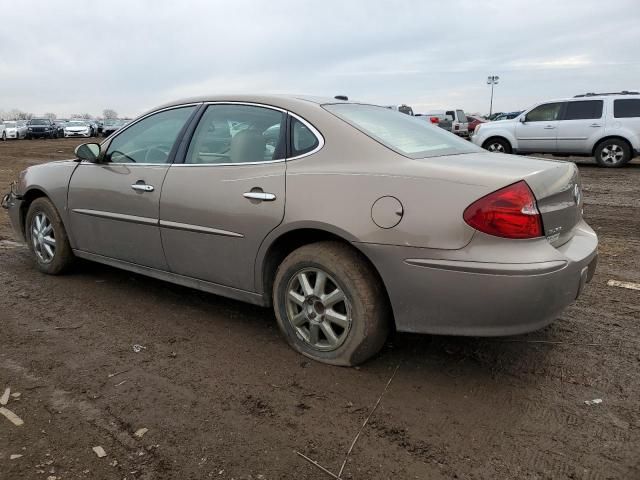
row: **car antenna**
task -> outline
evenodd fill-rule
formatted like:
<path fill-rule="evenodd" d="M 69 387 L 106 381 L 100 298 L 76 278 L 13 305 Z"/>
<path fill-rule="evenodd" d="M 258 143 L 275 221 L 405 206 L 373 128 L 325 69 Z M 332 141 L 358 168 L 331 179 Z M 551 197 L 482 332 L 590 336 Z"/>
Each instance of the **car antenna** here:
<path fill-rule="evenodd" d="M 348 97 L 345 95 L 337 95 L 334 97 L 336 100 L 347 101 L 348 101 Z"/>

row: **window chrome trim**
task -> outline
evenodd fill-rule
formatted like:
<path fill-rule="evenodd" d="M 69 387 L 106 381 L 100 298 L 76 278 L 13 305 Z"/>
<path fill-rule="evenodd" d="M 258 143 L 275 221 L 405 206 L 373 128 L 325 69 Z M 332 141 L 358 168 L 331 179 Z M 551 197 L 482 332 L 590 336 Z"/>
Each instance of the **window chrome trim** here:
<path fill-rule="evenodd" d="M 251 162 L 234 163 L 230 162 L 220 163 L 204 163 L 200 164 L 180 163 L 174 163 L 170 165 L 173 167 L 213 167 L 234 166 L 255 165 L 270 164 L 290 161 L 291 160 L 297 160 L 314 154 L 324 147 L 325 142 L 324 137 L 310 122 L 298 115 L 288 110 L 268 104 L 257 103 L 253 102 L 233 101 L 211 101 L 202 103 L 205 105 L 240 105 L 267 108 L 278 111 L 291 116 L 305 125 L 314 135 L 318 141 L 318 146 L 310 152 L 292 157 L 286 157 L 282 159 Z"/>
<path fill-rule="evenodd" d="M 121 134 L 134 125 L 147 118 L 155 114 L 174 109 L 195 106 L 200 106 L 204 102 L 194 102 L 190 103 L 171 106 L 152 111 L 147 113 L 142 116 L 135 119 L 131 122 L 123 127 L 117 130 L 103 140 L 100 144 L 101 146 L 108 141 L 111 141 L 116 138 Z"/>
<path fill-rule="evenodd" d="M 309 152 L 303 154 L 288 158 L 287 160 L 295 160 L 303 158 L 314 154 L 324 147 L 325 142 L 324 137 L 313 125 L 303 118 L 292 112 L 287 113 L 305 125 L 314 135 L 318 141 L 318 146 L 314 149 Z"/>

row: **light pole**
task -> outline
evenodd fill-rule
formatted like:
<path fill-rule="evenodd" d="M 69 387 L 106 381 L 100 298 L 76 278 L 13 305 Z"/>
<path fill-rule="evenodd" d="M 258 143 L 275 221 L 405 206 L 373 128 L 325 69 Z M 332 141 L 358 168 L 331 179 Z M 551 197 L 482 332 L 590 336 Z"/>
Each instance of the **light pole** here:
<path fill-rule="evenodd" d="M 493 75 L 487 77 L 487 84 L 491 85 L 491 92 L 490 111 L 489 116 L 493 115 L 492 114 L 492 108 L 494 89 L 494 85 L 497 85 L 499 81 L 499 76 L 495 75 Z"/>

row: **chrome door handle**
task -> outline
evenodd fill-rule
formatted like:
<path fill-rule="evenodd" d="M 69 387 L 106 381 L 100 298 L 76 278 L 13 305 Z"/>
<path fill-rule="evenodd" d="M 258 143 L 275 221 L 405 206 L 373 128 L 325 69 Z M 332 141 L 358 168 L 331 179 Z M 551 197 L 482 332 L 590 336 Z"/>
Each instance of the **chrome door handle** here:
<path fill-rule="evenodd" d="M 555 129 L 555 126 L 549 125 L 548 125 L 543 128 L 545 129 Z"/>
<path fill-rule="evenodd" d="M 596 123 L 594 123 L 589 126 L 591 127 L 601 127 L 601 125 Z"/>
<path fill-rule="evenodd" d="M 249 191 L 251 192 L 245 192 L 242 197 L 248 198 L 246 199 L 265 201 L 273 201 L 276 199 L 276 195 L 271 193 L 254 191 Z"/>
<path fill-rule="evenodd" d="M 132 187 L 131 188 L 137 191 L 150 192 L 154 191 L 154 187 L 152 185 L 142 184 L 134 184 L 130 186 Z"/>

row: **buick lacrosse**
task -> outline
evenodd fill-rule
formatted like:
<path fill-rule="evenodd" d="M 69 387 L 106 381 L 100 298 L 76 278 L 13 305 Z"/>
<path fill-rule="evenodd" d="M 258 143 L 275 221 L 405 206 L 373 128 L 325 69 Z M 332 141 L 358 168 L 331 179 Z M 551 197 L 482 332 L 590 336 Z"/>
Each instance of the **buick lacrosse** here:
<path fill-rule="evenodd" d="M 171 103 L 144 114 L 103 141 L 78 146 L 75 159 L 28 167 L 3 200 L 15 230 L 28 244 L 38 270 L 53 275 L 67 271 L 75 256 L 266 307 L 273 306 L 283 336 L 294 349 L 315 360 L 336 365 L 358 365 L 379 351 L 391 329 L 421 333 L 484 336 L 512 335 L 539 329 L 554 320 L 579 295 L 594 273 L 598 238 L 582 217 L 583 201 L 578 171 L 573 163 L 490 153 L 429 123 L 383 107 L 337 99 L 248 95 L 198 98 Z"/>

